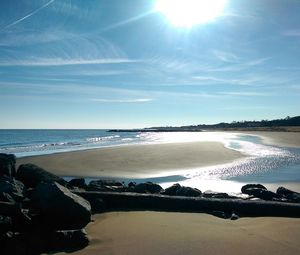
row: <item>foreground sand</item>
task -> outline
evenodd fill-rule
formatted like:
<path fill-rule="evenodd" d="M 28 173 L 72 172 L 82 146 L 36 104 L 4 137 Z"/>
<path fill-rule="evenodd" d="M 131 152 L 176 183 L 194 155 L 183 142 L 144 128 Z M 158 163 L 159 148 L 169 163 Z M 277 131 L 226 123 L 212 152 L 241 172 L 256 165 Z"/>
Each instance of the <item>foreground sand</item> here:
<path fill-rule="evenodd" d="M 166 144 L 144 145 L 134 145 L 95 149 L 89 150 L 54 154 L 48 155 L 21 158 L 17 160 L 17 164 L 32 163 L 42 167 L 58 175 L 73 176 L 93 176 L 126 177 L 130 178 L 139 177 L 144 177 L 157 175 L 178 169 L 182 169 L 220 164 L 231 162 L 236 159 L 244 157 L 239 152 L 225 148 L 221 143 L 211 142 L 193 142 L 189 143 L 178 143 Z"/>
<path fill-rule="evenodd" d="M 83 250 L 74 253 L 74 255 L 92 255 L 96 254 L 115 255 L 155 255 L 174 254 L 195 255 L 203 254 L 207 255 L 217 255 L 215 254 L 230 255 L 240 254 L 247 255 L 277 255 L 293 255 L 300 254 L 300 219 L 288 218 L 244 218 L 234 221 L 220 219 L 206 214 L 186 213 L 142 212 L 112 212 L 98 215 L 95 217 L 96 221 L 89 224 L 87 228 L 87 232 L 91 239 L 91 244 Z"/>

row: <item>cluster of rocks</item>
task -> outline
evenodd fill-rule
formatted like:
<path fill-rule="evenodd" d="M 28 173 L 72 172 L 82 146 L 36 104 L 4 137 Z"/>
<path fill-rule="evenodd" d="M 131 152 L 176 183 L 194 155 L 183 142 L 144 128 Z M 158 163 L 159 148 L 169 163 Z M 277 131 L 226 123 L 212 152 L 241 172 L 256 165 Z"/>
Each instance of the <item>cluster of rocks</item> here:
<path fill-rule="evenodd" d="M 170 187 L 164 189 L 159 185 L 155 183 L 149 182 L 141 183 L 137 184 L 133 182 L 131 182 L 127 185 L 123 182 L 112 180 L 96 180 L 92 181 L 87 185 L 84 178 L 74 179 L 69 182 L 69 185 L 71 185 L 73 190 L 77 188 L 83 190 L 87 191 L 104 192 L 129 192 L 151 194 L 157 194 L 171 196 L 196 197 L 226 199 L 241 199 L 241 197 L 233 196 L 223 192 L 216 192 L 208 190 L 202 193 L 200 189 L 183 186 L 178 183 L 174 184 Z M 253 200 L 254 199 L 259 199 L 267 201 L 289 202 L 294 203 L 300 203 L 300 193 L 295 192 L 283 187 L 279 187 L 276 192 L 269 191 L 266 187 L 261 184 L 246 184 L 241 189 L 242 194 L 249 195 L 245 199 Z"/>
<path fill-rule="evenodd" d="M 256 198 L 268 201 L 288 202 L 295 203 L 300 203 L 300 193 L 293 191 L 283 187 L 279 187 L 276 192 L 277 193 L 267 190 L 267 188 L 261 184 L 247 184 L 247 185 L 242 186 L 241 193 L 249 195 L 250 200 L 252 198 Z"/>
<path fill-rule="evenodd" d="M 0 154 L 0 254 L 16 254 L 20 255 L 24 254 L 29 255 L 60 251 L 70 251 L 80 249 L 88 245 L 89 241 L 83 228 L 91 221 L 91 207 L 89 202 L 81 197 L 75 194 L 68 188 L 68 183 L 64 180 L 32 164 L 21 165 L 17 171 L 15 166 L 16 160 L 15 155 Z"/>
<path fill-rule="evenodd" d="M 241 215 L 278 215 L 272 211 L 276 207 L 279 215 L 290 215 L 298 217 L 300 210 L 299 204 L 294 206 L 290 203 L 300 203 L 300 194 L 282 187 L 278 188 L 276 193 L 268 190 L 262 184 L 248 184 L 242 187 L 241 192 L 247 195 L 246 200 L 229 194 L 210 191 L 201 192 L 199 189 L 183 186 L 177 183 L 165 189 L 159 185 L 151 182 L 139 183 L 131 182 L 127 185 L 123 182 L 111 180 L 93 180 L 87 184 L 84 178 L 77 178 L 67 181 L 33 164 L 25 164 L 16 169 L 16 159 L 14 155 L 8 154 L 0 154 L 0 254 L 20 255 L 27 254 L 34 255 L 49 252 L 77 250 L 87 246 L 89 242 L 84 227 L 90 222 L 92 213 L 99 213 L 110 210 L 133 210 L 140 209 L 186 211 L 199 211 L 209 213 L 218 217 L 235 220 Z M 267 205 L 256 201 L 266 201 Z"/>

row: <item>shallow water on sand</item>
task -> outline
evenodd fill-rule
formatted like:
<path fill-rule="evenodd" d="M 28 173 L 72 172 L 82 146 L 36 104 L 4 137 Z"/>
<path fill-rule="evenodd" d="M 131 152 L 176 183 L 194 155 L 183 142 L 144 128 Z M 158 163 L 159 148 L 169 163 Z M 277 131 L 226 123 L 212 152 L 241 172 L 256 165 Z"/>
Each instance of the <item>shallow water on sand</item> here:
<path fill-rule="evenodd" d="M 180 175 L 186 179 L 179 181 L 182 185 L 195 187 L 206 190 L 208 189 L 218 191 L 227 191 L 239 192 L 242 185 L 246 183 L 254 183 L 275 184 L 289 185 L 286 183 L 299 183 L 298 191 L 300 188 L 300 148 L 276 147 L 278 146 L 264 145 L 260 136 L 240 134 L 221 133 L 221 132 L 216 135 L 223 144 L 228 148 L 236 150 L 246 155 L 248 157 L 227 164 L 205 167 L 194 169 L 184 169 Z M 166 187 L 175 182 L 161 182 L 162 186 Z"/>

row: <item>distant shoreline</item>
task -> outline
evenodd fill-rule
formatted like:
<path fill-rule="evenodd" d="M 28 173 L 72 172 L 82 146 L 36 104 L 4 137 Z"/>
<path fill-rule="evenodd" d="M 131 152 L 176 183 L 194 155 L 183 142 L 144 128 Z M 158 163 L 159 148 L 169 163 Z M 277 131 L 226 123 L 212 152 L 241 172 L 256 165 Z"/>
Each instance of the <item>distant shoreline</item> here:
<path fill-rule="evenodd" d="M 175 127 L 162 127 L 154 128 L 132 129 L 111 129 L 106 132 L 202 132 L 209 131 L 207 132 L 220 131 L 258 131 L 279 132 L 300 132 L 300 127 L 298 126 L 278 126 L 274 127 L 256 127 L 234 128 L 197 128 Z"/>

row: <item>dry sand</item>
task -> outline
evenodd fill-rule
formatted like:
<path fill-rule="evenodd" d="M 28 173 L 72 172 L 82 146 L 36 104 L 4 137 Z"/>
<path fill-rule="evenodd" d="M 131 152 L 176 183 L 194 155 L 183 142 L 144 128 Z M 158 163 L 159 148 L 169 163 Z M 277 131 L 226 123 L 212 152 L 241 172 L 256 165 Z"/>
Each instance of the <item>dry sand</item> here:
<path fill-rule="evenodd" d="M 234 160 L 243 157 L 239 152 L 225 148 L 221 143 L 211 142 L 192 142 L 188 143 L 157 144 L 153 145 L 134 145 L 104 148 L 81 151 L 61 153 L 47 155 L 22 158 L 17 160 L 17 164 L 29 163 L 33 163 L 50 171 L 55 174 L 69 176 L 128 177 L 128 178 L 149 177 L 176 170 L 220 164 L 232 162 Z"/>
<path fill-rule="evenodd" d="M 242 132 L 243 131 L 237 133 L 242 133 L 256 135 L 260 136 L 265 144 L 273 145 L 278 146 L 294 147 L 299 148 L 300 146 L 300 132 L 278 132 L 258 131 L 246 131 Z"/>
<path fill-rule="evenodd" d="M 75 252 L 74 255 L 93 255 L 97 254 L 114 255 L 163 255 L 167 254 L 174 255 L 197 255 L 201 254 L 208 255 L 233 255 L 237 254 L 250 255 L 293 255 L 300 254 L 300 219 L 288 218 L 244 218 L 234 221 L 220 219 L 210 215 L 193 213 L 183 213 L 149 212 L 122 212 L 104 213 L 95 217 L 96 221 L 89 224 L 87 228 L 87 232 L 91 239 L 91 244 L 83 250 Z"/>

